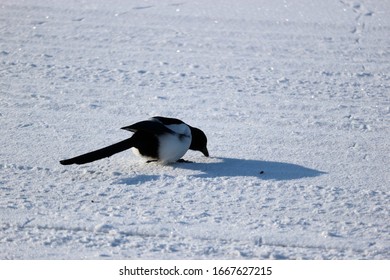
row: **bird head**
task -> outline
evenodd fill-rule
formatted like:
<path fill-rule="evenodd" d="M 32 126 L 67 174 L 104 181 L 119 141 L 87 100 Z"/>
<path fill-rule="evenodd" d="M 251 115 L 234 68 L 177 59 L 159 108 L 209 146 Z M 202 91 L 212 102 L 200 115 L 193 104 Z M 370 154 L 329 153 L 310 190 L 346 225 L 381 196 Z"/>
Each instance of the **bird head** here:
<path fill-rule="evenodd" d="M 194 127 L 190 127 L 192 136 L 192 141 L 190 146 L 189 149 L 202 152 L 206 157 L 209 157 L 209 153 L 207 147 L 207 138 L 205 134 L 202 130 L 199 129 Z"/>

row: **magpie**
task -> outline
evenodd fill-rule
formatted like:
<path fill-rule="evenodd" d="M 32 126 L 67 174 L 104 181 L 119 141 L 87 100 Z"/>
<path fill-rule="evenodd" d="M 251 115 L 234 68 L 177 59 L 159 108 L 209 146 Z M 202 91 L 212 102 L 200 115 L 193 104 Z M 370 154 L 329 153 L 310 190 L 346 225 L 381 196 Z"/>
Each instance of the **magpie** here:
<path fill-rule="evenodd" d="M 207 158 L 209 155 L 207 148 L 207 137 L 203 131 L 195 127 L 191 126 L 178 119 L 156 116 L 147 120 L 139 122 L 120 128 L 134 133 L 130 138 L 100 149 L 65 160 L 60 161 L 61 165 L 83 164 L 95 161 L 104 158 L 109 157 L 115 154 L 128 149 L 133 148 L 133 152 L 145 158 L 147 162 L 156 161 L 165 164 L 172 163 L 178 161 L 185 161 L 181 158 L 189 149 L 202 152 Z"/>

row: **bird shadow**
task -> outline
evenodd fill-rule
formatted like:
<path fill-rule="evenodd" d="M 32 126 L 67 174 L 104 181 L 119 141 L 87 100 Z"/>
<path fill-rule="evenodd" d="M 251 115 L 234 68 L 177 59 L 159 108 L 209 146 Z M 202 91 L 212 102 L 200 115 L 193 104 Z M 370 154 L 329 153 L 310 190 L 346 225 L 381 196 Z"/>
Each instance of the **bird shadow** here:
<path fill-rule="evenodd" d="M 227 177 L 250 176 L 257 177 L 264 180 L 275 180 L 279 181 L 284 180 L 292 180 L 319 176 L 327 173 L 321 171 L 290 163 L 280 162 L 266 161 L 219 157 L 212 159 L 216 162 L 205 162 L 199 163 L 193 162 L 180 164 L 180 168 L 202 172 L 194 176 L 199 177 L 208 178 L 223 177 Z"/>
<path fill-rule="evenodd" d="M 161 177 L 157 175 L 135 175 L 137 176 L 127 178 L 123 178 L 115 182 L 116 184 L 133 185 L 137 185 L 144 182 L 149 181 L 154 181 L 159 179 Z"/>
<path fill-rule="evenodd" d="M 257 177 L 263 180 L 273 180 L 277 181 L 288 180 L 292 180 L 319 176 L 327 173 L 295 164 L 282 162 L 265 161 L 218 157 L 210 158 L 207 162 L 180 162 L 173 164 L 173 167 L 183 169 L 195 171 L 198 172 L 193 177 L 207 178 L 228 177 Z M 148 181 L 152 181 L 160 179 L 161 175 L 149 175 L 143 174 L 127 178 L 123 178 L 115 182 L 118 184 L 135 185 Z M 169 177 L 173 176 L 165 175 Z"/>

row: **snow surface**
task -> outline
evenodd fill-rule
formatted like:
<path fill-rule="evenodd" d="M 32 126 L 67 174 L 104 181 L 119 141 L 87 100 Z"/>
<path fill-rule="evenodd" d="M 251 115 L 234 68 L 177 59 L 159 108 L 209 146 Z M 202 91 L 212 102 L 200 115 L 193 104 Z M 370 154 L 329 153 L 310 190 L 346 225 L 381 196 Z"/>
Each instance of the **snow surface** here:
<path fill-rule="evenodd" d="M 308 0 L 188 1 L 103 1 L 2 0 L 0 4 L 0 120 L 1 124 L 0 195 L 0 259 L 374 259 L 390 259 L 389 155 L 390 151 L 390 2 L 369 0 L 315 1 Z M 83 166 L 60 166 L 59 160 L 93 150 L 127 138 L 131 134 L 119 128 L 156 115 L 179 118 L 205 131 L 209 140 L 210 159 L 192 150 L 184 156 L 195 163 L 181 163 L 165 166 L 143 163 L 129 151 Z"/>

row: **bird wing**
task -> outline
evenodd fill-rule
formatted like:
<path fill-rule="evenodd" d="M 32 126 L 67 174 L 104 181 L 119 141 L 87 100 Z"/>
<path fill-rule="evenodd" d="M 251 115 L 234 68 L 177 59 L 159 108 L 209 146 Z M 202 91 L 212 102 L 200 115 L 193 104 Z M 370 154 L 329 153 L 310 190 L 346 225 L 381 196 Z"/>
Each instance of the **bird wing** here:
<path fill-rule="evenodd" d="M 158 121 L 152 119 L 150 120 L 149 120 L 138 122 L 129 126 L 123 127 L 121 129 L 127 130 L 132 132 L 143 131 L 156 135 L 160 135 L 166 133 L 170 134 L 174 134 L 174 131 L 173 131 L 167 127 L 162 123 Z"/>

